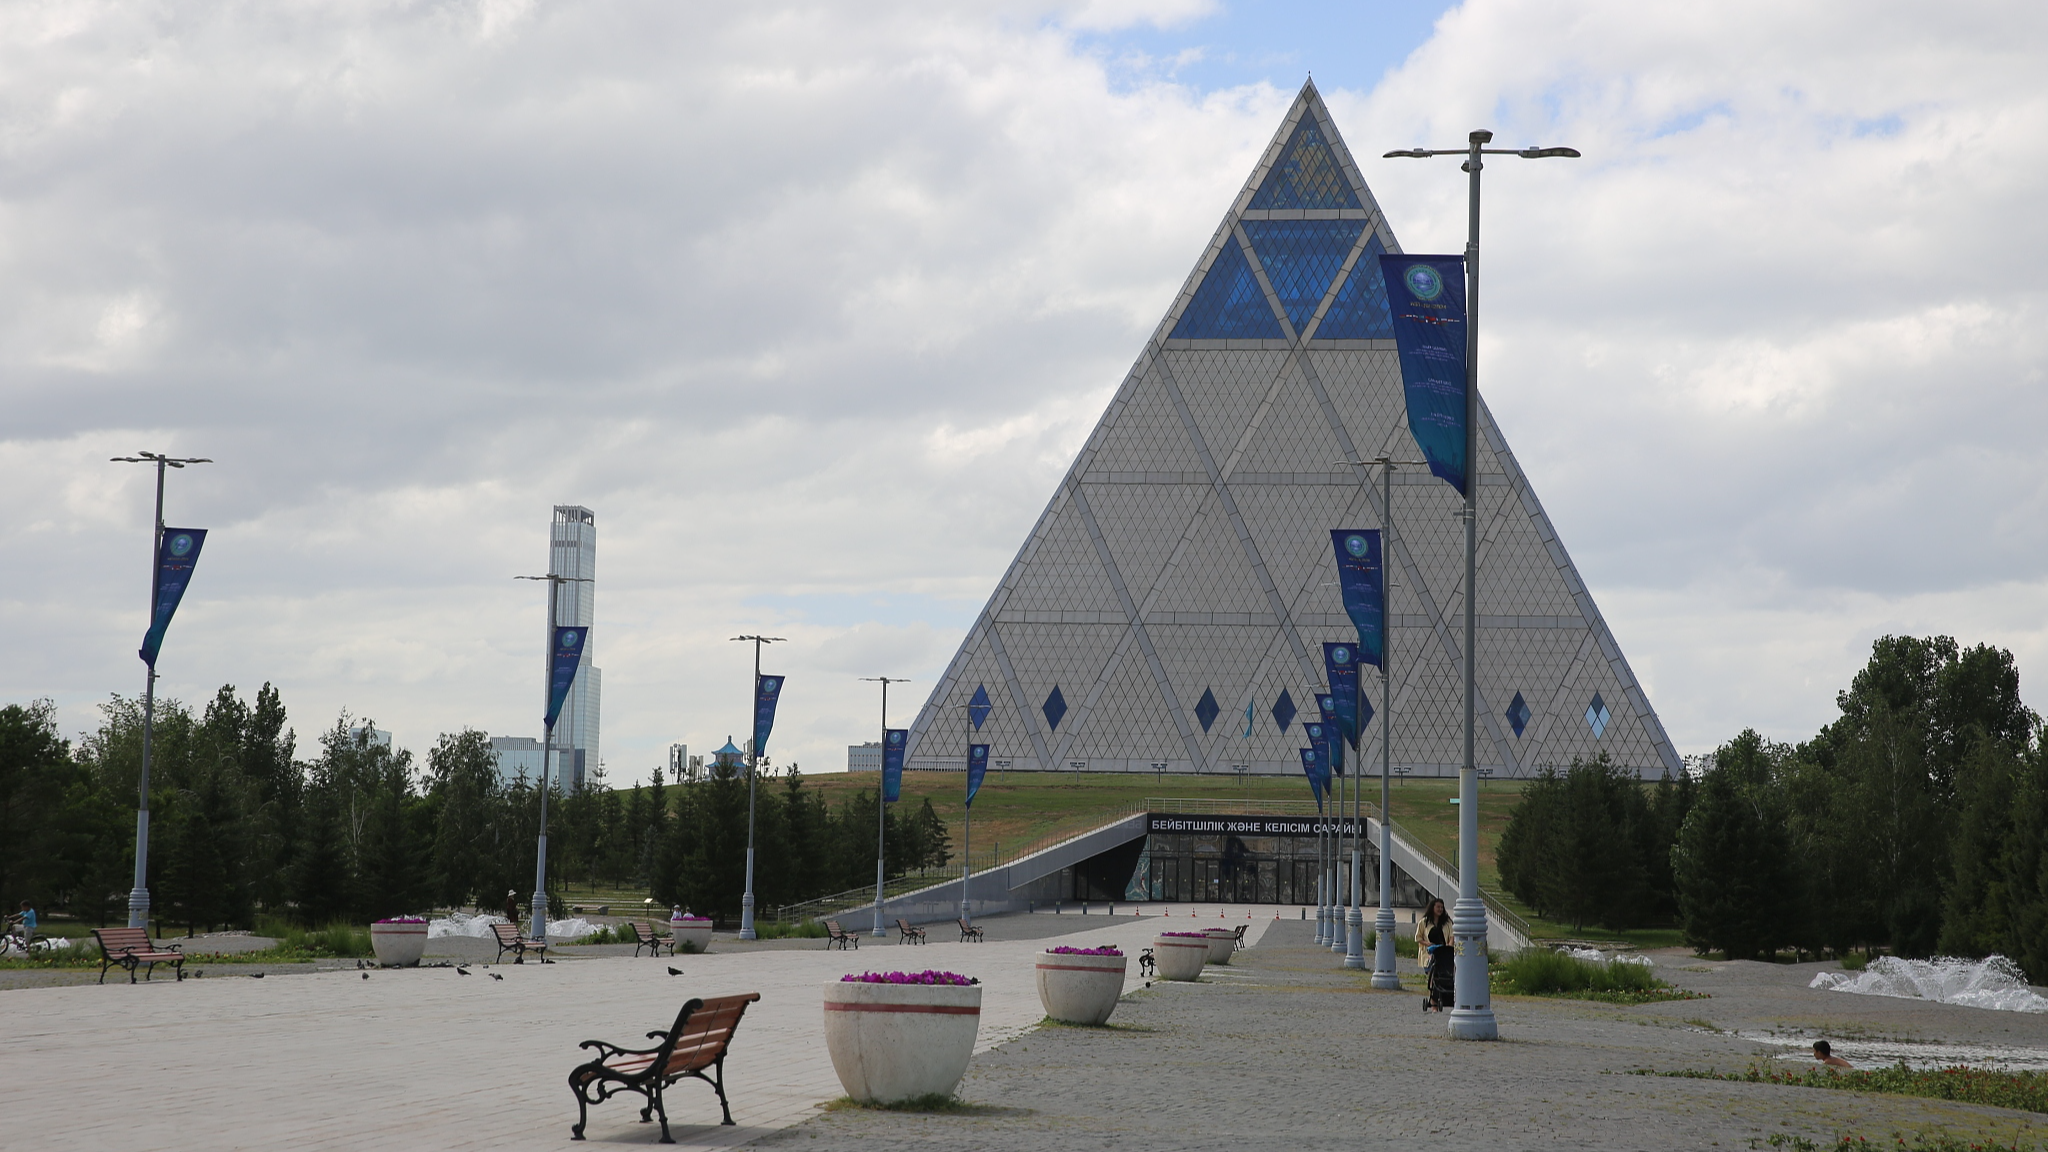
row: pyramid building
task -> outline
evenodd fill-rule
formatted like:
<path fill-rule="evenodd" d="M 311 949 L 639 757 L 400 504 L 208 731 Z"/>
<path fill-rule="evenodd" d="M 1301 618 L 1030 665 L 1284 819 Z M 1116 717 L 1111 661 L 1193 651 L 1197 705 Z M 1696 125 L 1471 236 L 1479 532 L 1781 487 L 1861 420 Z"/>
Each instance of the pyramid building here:
<path fill-rule="evenodd" d="M 1017 770 L 1295 773 L 1323 675 L 1321 642 L 1356 639 L 1339 599 L 1329 529 L 1382 527 L 1379 472 L 1342 461 L 1421 458 L 1408 428 L 1399 363 L 1376 257 L 1402 251 L 1311 82 L 1302 92 L 916 719 L 908 758 L 911 769 L 962 769 L 968 742 L 990 744 L 993 767 Z M 1481 409 L 1477 764 L 1514 778 L 1603 752 L 1648 779 L 1679 771 L 1681 761 L 1490 412 Z M 1360 766 L 1378 771 L 1379 726 L 1391 711 L 1395 773 L 1454 776 L 1463 758 L 1464 539 L 1459 492 L 1421 468 L 1395 471 L 1389 539 L 1391 701 L 1366 668 L 1372 720 Z"/>

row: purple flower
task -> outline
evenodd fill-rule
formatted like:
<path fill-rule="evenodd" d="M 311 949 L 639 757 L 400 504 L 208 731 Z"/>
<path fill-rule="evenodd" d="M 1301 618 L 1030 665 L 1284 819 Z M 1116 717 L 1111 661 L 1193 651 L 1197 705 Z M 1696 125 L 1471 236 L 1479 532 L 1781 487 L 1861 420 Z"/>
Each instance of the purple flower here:
<path fill-rule="evenodd" d="M 842 977 L 842 982 L 967 986 L 978 984 L 978 979 L 955 973 L 931 970 L 912 973 L 903 972 L 847 974 Z"/>
<path fill-rule="evenodd" d="M 1166 937 L 1180 937 L 1201 938 L 1206 940 L 1208 938 L 1205 932 L 1163 932 L 1158 935 Z"/>
<path fill-rule="evenodd" d="M 1046 950 L 1050 953 L 1064 955 L 1117 956 L 1124 956 L 1121 950 L 1113 946 L 1105 946 L 1093 948 L 1078 948 L 1070 946 L 1058 946 Z"/>

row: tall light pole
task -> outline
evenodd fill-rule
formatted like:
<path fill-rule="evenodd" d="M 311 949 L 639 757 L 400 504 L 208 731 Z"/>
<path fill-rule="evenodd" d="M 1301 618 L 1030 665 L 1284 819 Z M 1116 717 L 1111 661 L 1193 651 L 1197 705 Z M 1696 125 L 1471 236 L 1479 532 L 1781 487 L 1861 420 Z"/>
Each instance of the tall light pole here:
<path fill-rule="evenodd" d="M 153 663 L 146 663 L 146 686 L 144 708 L 144 733 L 139 787 L 133 884 L 129 898 L 129 928 L 146 927 L 150 905 L 150 895 L 146 883 L 149 840 L 150 797 L 149 793 L 153 735 L 153 704 L 156 673 Z M 156 486 L 151 557 L 149 618 L 153 619 L 157 610 L 158 572 L 164 527 L 163 511 L 166 469 L 213 461 L 206 458 L 174 458 L 144 451 L 135 456 L 110 458 L 110 462 L 138 462 L 155 464 Z"/>
<path fill-rule="evenodd" d="M 1449 1016 L 1448 1031 L 1453 1039 L 1497 1040 L 1497 1025 L 1489 1003 L 1486 909 L 1479 897 L 1477 872 L 1478 802 L 1476 759 L 1476 655 L 1477 639 L 1476 534 L 1479 469 L 1479 421 L 1478 350 L 1479 265 L 1482 155 L 1505 154 L 1529 158 L 1579 158 L 1580 152 L 1565 147 L 1509 149 L 1486 149 L 1494 134 L 1484 129 L 1471 131 L 1466 148 L 1441 150 L 1415 149 L 1387 152 L 1384 158 L 1424 158 L 1443 155 L 1465 155 L 1464 169 L 1469 175 L 1467 269 L 1467 327 L 1466 474 L 1464 514 L 1466 543 L 1464 679 L 1465 683 L 1464 754 L 1459 783 L 1459 895 L 1451 916 L 1455 949 L 1455 1006 Z"/>
<path fill-rule="evenodd" d="M 1378 858 L 1379 905 L 1375 920 L 1375 954 L 1372 987 L 1397 991 L 1401 986 L 1396 966 L 1395 923 L 1392 901 L 1390 782 L 1391 742 L 1391 641 L 1392 635 L 1391 572 L 1394 530 L 1391 509 L 1391 475 L 1398 466 L 1426 466 L 1426 461 L 1396 460 L 1383 456 L 1367 461 L 1340 461 L 1343 465 L 1381 468 L 1382 488 L 1381 528 L 1382 532 L 1381 599 L 1383 618 L 1381 660 L 1382 700 L 1380 718 L 1382 731 L 1381 830 Z M 1351 921 L 1362 934 L 1362 914 L 1354 900 Z M 1347 956 L 1347 967 L 1362 967 L 1362 955 L 1356 965 Z"/>
<path fill-rule="evenodd" d="M 877 682 L 881 684 L 881 741 L 878 745 L 882 758 L 877 794 L 878 816 L 875 906 L 871 936 L 875 938 L 886 938 L 883 920 L 883 904 L 885 897 L 885 876 L 884 867 L 886 799 L 885 795 L 888 736 L 887 713 L 887 692 L 890 684 L 908 682 L 907 678 L 881 677 L 861 678 L 866 682 Z"/>
<path fill-rule="evenodd" d="M 739 939 L 752 940 L 757 938 L 754 919 L 755 905 L 754 883 L 755 867 L 755 836 L 756 780 L 760 756 L 759 739 L 750 738 L 748 749 L 748 837 L 745 865 L 745 885 L 742 902 L 742 919 Z M 754 646 L 754 674 L 750 690 L 750 715 L 758 706 L 761 649 L 766 643 L 785 642 L 786 638 L 757 635 L 743 635 L 730 638 L 736 642 L 752 642 Z"/>
<path fill-rule="evenodd" d="M 514 576 L 516 580 L 547 581 L 549 586 L 547 642 L 544 646 L 544 735 L 540 776 L 540 819 L 537 845 L 536 884 L 531 903 L 531 938 L 544 941 L 546 937 L 546 907 L 545 877 L 547 858 L 547 826 L 550 771 L 549 761 L 553 746 L 554 719 L 552 713 L 551 683 L 554 656 L 553 649 L 558 617 L 557 608 L 561 586 L 568 583 L 593 582 L 591 578 L 569 577 L 551 573 L 543 576 Z"/>

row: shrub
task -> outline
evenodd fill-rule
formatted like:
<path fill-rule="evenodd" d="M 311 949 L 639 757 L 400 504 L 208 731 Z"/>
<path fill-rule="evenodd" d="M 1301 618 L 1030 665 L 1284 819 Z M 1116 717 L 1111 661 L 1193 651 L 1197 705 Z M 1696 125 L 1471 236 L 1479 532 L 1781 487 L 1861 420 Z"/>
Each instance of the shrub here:
<path fill-rule="evenodd" d="M 1665 1000 L 1698 998 L 1699 994 L 1681 991 L 1658 977 L 1651 966 L 1615 960 L 1604 963 L 1590 962 L 1547 949 L 1531 948 L 1510 955 L 1494 963 L 1490 970 L 1495 989 L 1505 994 L 1543 995 L 1637 1003 Z"/>

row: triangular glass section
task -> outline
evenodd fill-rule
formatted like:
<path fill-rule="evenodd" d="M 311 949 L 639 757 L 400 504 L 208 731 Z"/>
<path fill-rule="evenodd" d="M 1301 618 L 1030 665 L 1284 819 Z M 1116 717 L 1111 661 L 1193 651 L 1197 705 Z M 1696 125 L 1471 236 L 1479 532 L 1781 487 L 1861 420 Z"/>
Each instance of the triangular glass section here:
<path fill-rule="evenodd" d="M 1288 691 L 1284 688 L 1272 708 L 1272 715 L 1282 733 L 1287 731 L 1297 714 L 1298 710 Z"/>
<path fill-rule="evenodd" d="M 979 730 L 992 712 L 992 703 L 984 685 L 978 685 L 971 699 L 968 710 L 969 716 L 974 728 Z"/>
<path fill-rule="evenodd" d="M 1176 339 L 1282 339 L 1284 334 L 1234 236 L 1226 236 L 1220 253 L 1203 280 L 1170 336 Z"/>
<path fill-rule="evenodd" d="M 1611 718 L 1611 714 L 1600 693 L 1596 692 L 1586 710 L 1585 717 L 1596 739 L 1601 737 Z"/>
<path fill-rule="evenodd" d="M 1249 204 L 1250 209 L 1357 209 L 1361 206 L 1314 116 L 1305 109 L 1300 121 L 1276 164 L 1268 174 Z"/>
<path fill-rule="evenodd" d="M 1291 323 L 1299 331 L 1307 325 L 1365 225 L 1361 220 L 1247 221 L 1241 223 Z"/>
<path fill-rule="evenodd" d="M 1059 687 L 1055 685 L 1043 704 L 1042 709 L 1050 729 L 1056 732 L 1068 708 Z"/>
<path fill-rule="evenodd" d="M 1204 732 L 1209 731 L 1221 710 L 1211 690 L 1205 687 L 1203 695 L 1195 709 L 1196 715 L 1202 725 Z"/>
<path fill-rule="evenodd" d="M 1339 288 L 1335 299 L 1315 333 L 1316 339 L 1393 339 L 1391 318 L 1378 258 L 1387 251 L 1375 233 L 1368 241 L 1355 266 Z"/>

